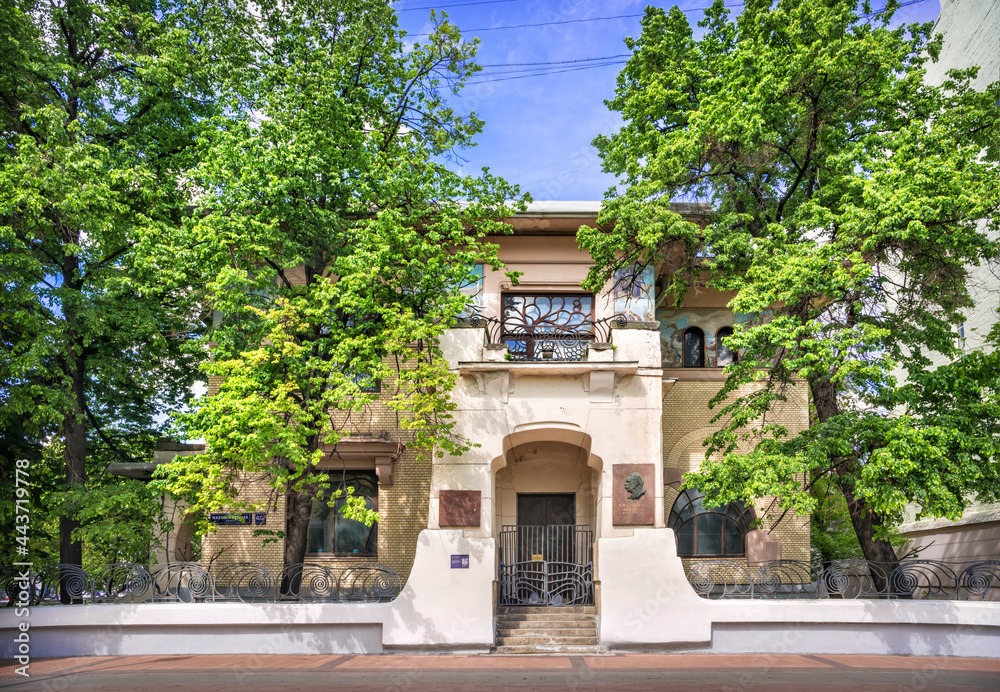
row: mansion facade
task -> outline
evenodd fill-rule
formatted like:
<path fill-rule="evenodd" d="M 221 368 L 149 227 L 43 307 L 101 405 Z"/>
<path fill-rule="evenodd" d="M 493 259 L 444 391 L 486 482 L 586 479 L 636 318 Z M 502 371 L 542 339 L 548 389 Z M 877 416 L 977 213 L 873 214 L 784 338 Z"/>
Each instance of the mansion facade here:
<path fill-rule="evenodd" d="M 739 357 L 724 342 L 739 318 L 726 307 L 731 296 L 704 287 L 692 290 L 678 309 L 664 302 L 662 277 L 652 268 L 629 290 L 589 294 L 580 289 L 592 260 L 576 243 L 576 230 L 583 224 L 596 224 L 599 202 L 536 202 L 508 221 L 514 233 L 493 239 L 508 270 L 522 272 L 518 284 L 485 266 L 476 285 L 466 288 L 476 309 L 445 334 L 440 345 L 458 379 L 453 391 L 455 432 L 476 445 L 460 456 L 417 455 L 389 408 L 374 406 L 352 424 L 352 433 L 329 450 L 324 464 L 335 487 L 352 486 L 381 516 L 372 528 L 343 517 L 322 498 L 317 499 L 309 528 L 307 561 L 339 570 L 375 562 L 393 569 L 407 588 L 450 592 L 453 608 L 463 607 L 493 631 L 497 614 L 510 607 L 581 606 L 611 626 L 613 610 L 634 597 L 637 573 L 654 584 L 665 560 L 689 568 L 698 561 L 725 560 L 747 565 L 775 559 L 809 560 L 809 517 L 786 515 L 779 524 L 770 497 L 718 508 L 705 507 L 698 489 L 679 490 L 684 473 L 698 468 L 705 456 L 704 441 L 717 427 L 707 403 L 723 386 L 723 366 Z M 249 525 L 221 525 L 202 539 L 201 560 L 215 565 L 247 561 L 281 572 L 282 542 L 262 546 Z M 809 426 L 806 388 L 793 389 L 776 420 L 794 434 Z M 183 560 L 190 555 L 179 510 L 163 561 Z M 280 499 L 259 519 L 274 530 L 285 527 Z M 696 222 L 708 212 L 701 204 L 677 204 L 676 211 Z M 161 463 L 179 450 L 157 452 Z"/>

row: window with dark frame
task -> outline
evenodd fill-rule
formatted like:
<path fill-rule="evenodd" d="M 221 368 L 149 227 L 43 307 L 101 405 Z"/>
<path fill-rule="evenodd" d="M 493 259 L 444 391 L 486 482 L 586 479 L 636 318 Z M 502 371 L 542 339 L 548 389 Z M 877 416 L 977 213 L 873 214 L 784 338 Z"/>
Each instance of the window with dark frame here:
<path fill-rule="evenodd" d="M 730 349 L 726 344 L 726 340 L 731 337 L 734 331 L 732 327 L 724 327 L 719 329 L 716 336 L 717 366 L 722 367 L 738 361 L 738 353 L 734 350 Z"/>
<path fill-rule="evenodd" d="M 700 368 L 705 367 L 704 346 L 705 338 L 703 330 L 697 327 L 691 327 L 685 330 L 683 338 L 683 366 L 686 368 Z"/>
<path fill-rule="evenodd" d="M 381 380 L 359 373 L 355 373 L 351 375 L 354 382 L 358 385 L 361 392 L 370 393 L 381 393 Z"/>
<path fill-rule="evenodd" d="M 377 554 L 377 522 L 370 526 L 339 514 L 346 501 L 344 497 L 348 487 L 353 488 L 353 494 L 363 496 L 369 509 L 377 509 L 377 478 L 374 471 L 353 471 L 343 472 L 335 471 L 330 473 L 331 485 L 322 496 L 314 498 L 307 534 L 307 553 L 320 554 L 373 556 Z M 331 508 L 329 503 L 331 496 L 338 488 L 343 491 Z"/>
<path fill-rule="evenodd" d="M 672 506 L 667 526 L 676 532 L 678 543 L 678 557 L 728 557 L 745 555 L 745 535 L 752 528 L 755 518 L 752 509 L 739 502 L 734 502 L 718 508 L 705 508 L 703 504 L 704 494 L 696 489 L 691 488 L 682 491 Z"/>

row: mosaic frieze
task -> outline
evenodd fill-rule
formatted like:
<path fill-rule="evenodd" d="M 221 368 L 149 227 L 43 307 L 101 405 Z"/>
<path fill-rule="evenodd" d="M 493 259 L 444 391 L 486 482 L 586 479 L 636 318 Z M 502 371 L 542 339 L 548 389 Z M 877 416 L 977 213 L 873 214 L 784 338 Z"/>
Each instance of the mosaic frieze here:
<path fill-rule="evenodd" d="M 660 331 L 662 368 L 677 368 L 684 367 L 684 332 L 690 327 L 699 327 L 704 333 L 704 367 L 720 367 L 718 360 L 717 335 L 720 329 L 733 326 L 737 322 L 743 322 L 742 316 L 734 316 L 733 312 L 727 309 L 658 309 L 654 316 L 660 323 Z"/>

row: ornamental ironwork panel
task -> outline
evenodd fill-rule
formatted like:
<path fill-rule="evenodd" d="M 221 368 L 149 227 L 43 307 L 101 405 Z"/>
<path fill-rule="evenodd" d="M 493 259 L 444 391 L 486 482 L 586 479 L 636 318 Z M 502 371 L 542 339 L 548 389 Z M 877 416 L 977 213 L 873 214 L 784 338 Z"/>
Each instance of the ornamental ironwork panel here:
<path fill-rule="evenodd" d="M 153 580 L 152 602 L 188 602 L 213 601 L 216 593 L 214 580 L 205 567 L 199 563 L 193 562 L 182 562 L 159 565 L 150 570 Z"/>
<path fill-rule="evenodd" d="M 33 576 L 31 592 L 36 605 L 59 603 L 65 604 L 93 602 L 94 589 L 92 577 L 80 566 L 69 564 L 50 564 L 41 566 Z"/>
<path fill-rule="evenodd" d="M 392 569 L 382 564 L 364 564 L 350 567 L 346 569 L 341 573 L 338 584 L 338 595 L 340 601 L 356 601 L 371 602 L 392 601 L 402 588 L 400 576 Z"/>
<path fill-rule="evenodd" d="M 561 525 L 504 526 L 500 533 L 499 606 L 526 605 L 592 605 L 594 601 L 593 576 L 593 533 L 588 526 Z"/>
<path fill-rule="evenodd" d="M 573 361 L 586 360 L 589 343 L 594 340 L 593 326 L 593 297 L 589 295 L 529 295 L 509 294 L 503 296 L 502 341 L 507 344 L 510 356 L 515 360 L 542 360 Z"/>
<path fill-rule="evenodd" d="M 269 571 L 263 566 L 245 562 L 240 562 L 222 567 L 214 574 L 215 586 L 215 601 L 228 601 L 237 600 L 241 602 L 271 601 L 274 590 L 274 581 Z"/>
<path fill-rule="evenodd" d="M 598 320 L 580 319 L 584 313 L 552 306 L 552 301 L 566 297 L 505 296 L 505 315 L 502 320 L 477 313 L 464 318 L 471 327 L 485 327 L 488 343 L 506 343 L 510 360 L 519 361 L 586 361 L 590 344 L 597 342 L 609 342 L 612 327 L 625 327 L 628 319 L 622 315 L 616 315 Z M 534 300 L 541 298 L 546 300 L 544 313 L 537 305 L 529 305 L 519 301 L 523 298 Z M 576 297 L 585 299 L 592 308 L 592 299 L 588 296 Z M 535 322 L 530 321 L 536 314 L 540 319 Z M 581 301 L 580 308 L 585 308 Z"/>
<path fill-rule="evenodd" d="M 834 561 L 824 564 L 792 560 L 783 560 L 748 566 L 743 560 L 693 560 L 688 570 L 688 580 L 699 595 L 706 598 L 800 598 L 950 600 L 1000 600 L 1000 560 L 966 562 L 914 559 L 905 559 L 894 565 L 856 559 Z"/>
<path fill-rule="evenodd" d="M 509 294 L 503 296 L 503 332 L 502 341 L 507 344 L 509 353 L 514 360 L 543 360 L 574 361 L 585 360 L 590 342 L 594 340 L 593 328 L 593 297 L 589 295 L 527 295 Z"/>
<path fill-rule="evenodd" d="M 301 602 L 385 602 L 395 599 L 402 589 L 402 579 L 392 568 L 378 563 L 359 564 L 337 571 L 323 564 L 301 563 L 286 565 L 276 577 L 263 565 L 245 562 L 214 566 L 210 569 L 195 561 L 148 566 L 126 563 L 117 563 L 86 569 L 76 565 L 50 564 L 31 570 L 10 566 L 0 566 L 0 607 L 113 603 L 192 603 L 237 601 L 246 603 Z"/>
<path fill-rule="evenodd" d="M 153 576 L 140 565 L 132 563 L 115 563 L 103 566 L 93 571 L 94 602 L 122 603 L 129 602 L 142 602 L 151 595 L 153 587 Z"/>
<path fill-rule="evenodd" d="M 277 600 L 297 601 L 332 602 L 337 601 L 337 593 L 338 579 L 335 571 L 324 565 L 313 563 L 296 563 L 284 566 L 277 581 Z"/>

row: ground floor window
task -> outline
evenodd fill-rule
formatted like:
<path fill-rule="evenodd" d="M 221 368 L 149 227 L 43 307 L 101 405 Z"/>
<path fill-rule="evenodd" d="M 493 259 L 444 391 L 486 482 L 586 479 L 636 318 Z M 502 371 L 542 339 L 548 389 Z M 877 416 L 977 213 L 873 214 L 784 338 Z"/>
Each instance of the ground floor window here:
<path fill-rule="evenodd" d="M 308 529 L 307 552 L 317 554 L 327 553 L 343 555 L 375 555 L 377 551 L 377 523 L 370 526 L 343 516 L 338 512 L 345 502 L 342 496 L 330 506 L 330 498 L 339 487 L 345 494 L 348 487 L 354 488 L 354 494 L 366 497 L 366 504 L 372 509 L 377 509 L 377 479 L 374 471 L 331 472 L 331 487 L 321 496 L 314 499 Z"/>
<path fill-rule="evenodd" d="M 676 532 L 678 543 L 678 555 L 682 557 L 705 556 L 741 556 L 745 554 L 745 535 L 752 527 L 754 520 L 753 511 L 741 502 L 733 502 L 723 507 L 707 508 L 703 505 L 704 494 L 692 487 L 681 492 L 671 509 L 668 526 Z"/>

